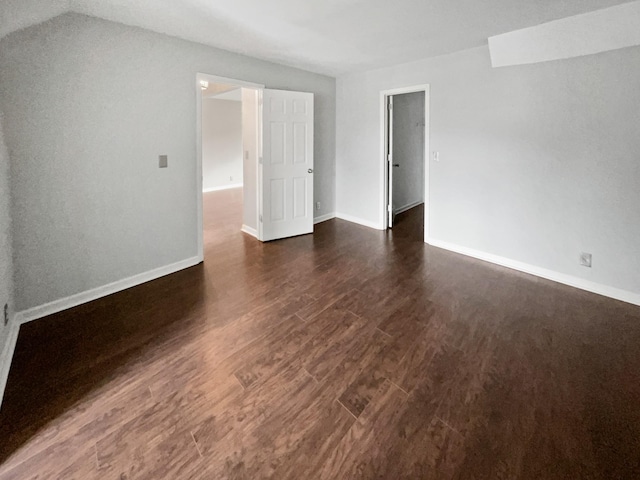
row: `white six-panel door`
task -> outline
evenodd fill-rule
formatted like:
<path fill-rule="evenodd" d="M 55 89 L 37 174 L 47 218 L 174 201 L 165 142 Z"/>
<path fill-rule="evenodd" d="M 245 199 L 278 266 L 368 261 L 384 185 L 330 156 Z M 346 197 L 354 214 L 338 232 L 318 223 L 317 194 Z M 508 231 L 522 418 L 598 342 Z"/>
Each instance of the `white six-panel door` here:
<path fill-rule="evenodd" d="M 262 178 L 261 239 L 265 241 L 305 234 L 313 232 L 313 133 L 314 129 L 313 120 L 314 109 L 313 94 L 309 93 L 264 89 L 262 111 Z"/>

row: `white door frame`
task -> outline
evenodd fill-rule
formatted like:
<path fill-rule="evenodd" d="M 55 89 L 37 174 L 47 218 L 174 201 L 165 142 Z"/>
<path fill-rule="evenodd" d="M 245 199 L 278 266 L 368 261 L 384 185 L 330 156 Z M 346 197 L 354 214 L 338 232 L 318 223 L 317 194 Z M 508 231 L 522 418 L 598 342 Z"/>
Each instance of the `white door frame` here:
<path fill-rule="evenodd" d="M 430 108 L 430 84 L 424 84 L 380 91 L 380 123 L 381 127 L 380 136 L 380 158 L 381 178 L 383 179 L 381 192 L 382 220 L 382 226 L 385 231 L 388 227 L 389 182 L 388 171 L 388 162 L 386 154 L 388 140 L 387 135 L 388 121 L 387 98 L 394 95 L 419 92 L 425 92 L 425 122 L 424 133 L 425 137 L 424 146 L 424 197 L 425 201 L 424 216 L 424 240 L 426 243 L 429 237 L 429 212 L 430 208 L 429 189 L 430 150 L 429 139 L 429 128 L 430 120 L 429 116 Z"/>
<path fill-rule="evenodd" d="M 210 83 L 221 83 L 256 89 L 260 92 L 264 89 L 264 85 L 241 80 L 201 73 L 197 73 L 195 82 L 196 104 L 196 140 L 197 146 L 196 169 L 196 182 L 197 220 L 197 254 L 200 263 L 204 260 L 203 203 L 203 190 L 202 155 L 202 98 L 200 81 L 204 80 Z M 260 212 L 259 205 L 256 206 L 258 213 Z M 260 198 L 259 191 L 256 197 Z M 257 120 L 261 122 L 260 115 Z M 258 219 L 256 219 L 257 224 L 259 225 Z M 258 165 L 255 170 L 258 171 Z M 256 162 L 258 160 L 256 155 Z"/>
<path fill-rule="evenodd" d="M 257 200 L 257 226 L 258 240 L 263 241 L 264 239 L 262 216 L 263 208 L 263 174 L 262 167 L 263 145 L 263 107 L 264 87 L 259 89 L 257 95 L 258 99 L 257 112 L 257 123 L 256 127 L 258 136 L 257 141 L 257 160 L 258 164 L 256 170 L 256 174 L 257 190 L 256 194 Z"/>

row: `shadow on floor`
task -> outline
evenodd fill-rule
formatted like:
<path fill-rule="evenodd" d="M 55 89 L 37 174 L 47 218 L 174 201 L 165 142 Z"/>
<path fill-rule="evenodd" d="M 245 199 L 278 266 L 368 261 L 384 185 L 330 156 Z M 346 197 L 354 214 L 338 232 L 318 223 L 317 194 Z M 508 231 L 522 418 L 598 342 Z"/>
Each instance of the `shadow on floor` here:
<path fill-rule="evenodd" d="M 51 421 L 61 416 L 112 380 L 132 362 L 141 362 L 162 344 L 179 336 L 181 331 L 188 332 L 187 325 L 200 321 L 205 297 L 204 266 L 201 264 L 182 271 L 21 326 L 0 415 L 0 465 Z"/>

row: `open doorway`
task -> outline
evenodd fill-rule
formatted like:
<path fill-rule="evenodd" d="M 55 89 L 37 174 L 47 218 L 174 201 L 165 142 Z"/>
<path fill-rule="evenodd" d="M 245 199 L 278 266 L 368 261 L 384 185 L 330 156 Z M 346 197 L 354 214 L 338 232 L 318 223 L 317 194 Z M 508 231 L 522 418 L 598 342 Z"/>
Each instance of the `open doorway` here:
<path fill-rule="evenodd" d="M 243 187 L 243 136 L 242 107 L 242 88 L 224 84 L 206 83 L 201 87 L 202 97 L 202 155 L 203 189 L 204 193 L 226 190 L 237 190 Z"/>
<path fill-rule="evenodd" d="M 421 231 L 418 234 L 426 241 L 428 237 L 428 217 L 429 179 L 428 163 L 429 139 L 428 135 L 429 87 L 424 85 L 382 92 L 384 126 L 383 135 L 383 162 L 385 173 L 384 210 L 385 228 L 391 228 L 398 223 L 407 222 Z"/>
<path fill-rule="evenodd" d="M 238 234 L 239 230 L 258 238 L 258 163 L 260 132 L 259 127 L 259 100 L 263 85 L 198 73 L 196 86 L 197 98 L 198 194 L 199 216 L 199 252 L 204 260 L 204 245 L 224 235 Z"/>
<path fill-rule="evenodd" d="M 196 124 L 197 136 L 197 172 L 198 240 L 198 254 L 200 261 L 204 260 L 205 229 L 203 213 L 204 209 L 203 134 L 203 98 L 212 95 L 214 100 L 236 95 L 235 91 L 240 89 L 242 118 L 242 225 L 241 230 L 264 242 L 305 234 L 313 233 L 314 190 L 313 185 L 314 161 L 314 93 L 285 90 L 267 89 L 262 85 L 199 73 L 196 77 L 197 116 Z M 234 184 L 233 176 L 227 172 L 219 174 L 223 186 L 215 187 L 214 194 Z M 217 235 L 220 229 L 210 225 L 212 234 Z M 207 200 L 213 202 L 208 195 Z"/>

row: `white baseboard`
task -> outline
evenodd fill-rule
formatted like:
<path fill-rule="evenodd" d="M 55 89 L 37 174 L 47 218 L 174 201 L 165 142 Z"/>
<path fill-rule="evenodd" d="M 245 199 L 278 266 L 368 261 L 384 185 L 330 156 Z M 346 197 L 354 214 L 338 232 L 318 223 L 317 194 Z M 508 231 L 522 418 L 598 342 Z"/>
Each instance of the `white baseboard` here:
<path fill-rule="evenodd" d="M 216 187 L 209 188 L 205 189 L 203 189 L 203 193 L 207 193 L 211 192 L 224 190 L 243 187 L 243 183 L 236 183 L 238 184 L 233 184 Z"/>
<path fill-rule="evenodd" d="M 384 230 L 384 228 L 381 224 L 362 219 L 358 217 L 340 213 L 335 213 L 335 217 L 340 219 L 354 223 L 370 228 L 380 230 Z"/>
<path fill-rule="evenodd" d="M 170 274 L 198 264 L 202 261 L 199 257 L 192 257 L 187 259 L 111 283 L 38 306 L 16 313 L 16 322 L 22 324 L 80 305 L 97 299 Z"/>
<path fill-rule="evenodd" d="M 327 221 L 336 217 L 336 213 L 328 213 L 314 218 L 314 225 L 322 222 Z"/>
<path fill-rule="evenodd" d="M 395 214 L 397 215 L 409 210 L 415 207 L 424 203 L 423 199 L 418 201 L 414 202 L 399 208 L 395 210 Z"/>
<path fill-rule="evenodd" d="M 5 389 L 9 374 L 11 363 L 17 342 L 20 325 L 16 320 L 15 315 L 14 318 L 9 321 L 8 326 L 9 331 L 0 355 L 0 406 L 1 406 Z"/>
<path fill-rule="evenodd" d="M 246 225 L 242 225 L 241 230 L 241 231 L 250 235 L 256 238 L 258 238 L 258 234 L 257 230 L 253 228 Z"/>
<path fill-rule="evenodd" d="M 499 265 L 546 279 L 594 293 L 636 305 L 640 305 L 640 293 L 624 290 L 554 271 L 495 255 L 461 246 L 432 238 L 428 238 L 426 242 L 430 245 Z"/>

